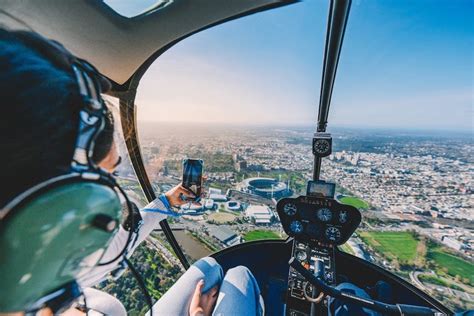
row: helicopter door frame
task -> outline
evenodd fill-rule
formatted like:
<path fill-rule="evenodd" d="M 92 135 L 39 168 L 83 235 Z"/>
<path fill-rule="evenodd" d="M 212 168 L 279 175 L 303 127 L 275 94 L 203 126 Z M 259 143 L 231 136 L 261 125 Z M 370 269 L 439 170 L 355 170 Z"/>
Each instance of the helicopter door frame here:
<path fill-rule="evenodd" d="M 135 173 L 139 182 L 141 188 L 148 202 L 150 202 L 157 198 L 147 174 L 140 148 L 137 129 L 137 110 L 135 104 L 136 92 L 141 79 L 151 65 L 164 53 L 179 42 L 197 33 L 226 22 L 257 13 L 299 2 L 299 0 L 281 0 L 281 2 L 268 4 L 227 18 L 208 25 L 174 40 L 167 45 L 158 50 L 141 65 L 127 82 L 122 85 L 115 85 L 109 95 L 119 98 L 120 104 L 120 113 L 122 129 L 128 153 Z M 166 219 L 160 221 L 160 225 L 168 241 L 183 267 L 187 270 L 190 265 L 175 237 Z"/>

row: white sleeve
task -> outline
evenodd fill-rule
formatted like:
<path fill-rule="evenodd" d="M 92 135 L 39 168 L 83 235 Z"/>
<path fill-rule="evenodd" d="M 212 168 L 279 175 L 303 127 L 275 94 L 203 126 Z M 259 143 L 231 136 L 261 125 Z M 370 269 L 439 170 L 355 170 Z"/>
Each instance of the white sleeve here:
<path fill-rule="evenodd" d="M 140 211 L 142 219 L 142 224 L 137 234 L 133 233 L 131 242 L 128 246 L 128 250 L 127 257 L 130 257 L 142 241 L 146 239 L 153 230 L 159 228 L 159 222 L 166 218 L 167 215 L 155 212 L 148 212 Z M 120 259 L 119 259 L 109 264 L 101 266 L 97 266 L 88 273 L 79 279 L 78 282 L 82 288 L 91 287 L 103 281 L 107 274 L 116 268 L 121 261 Z M 120 224 L 119 229 L 111 241 L 100 261 L 105 262 L 112 260 L 121 252 L 126 245 L 130 232 L 125 230 Z M 157 198 L 146 206 L 144 209 L 156 209 L 165 210 L 166 208 L 162 201 Z"/>

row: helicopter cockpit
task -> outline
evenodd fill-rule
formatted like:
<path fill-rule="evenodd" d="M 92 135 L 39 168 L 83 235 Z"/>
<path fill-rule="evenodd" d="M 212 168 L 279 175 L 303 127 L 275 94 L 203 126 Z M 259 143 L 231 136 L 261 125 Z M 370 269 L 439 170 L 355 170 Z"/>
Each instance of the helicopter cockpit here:
<path fill-rule="evenodd" d="M 339 140 L 327 131 L 331 101 L 346 30 L 353 4 L 351 0 L 330 0 L 323 56 L 322 75 L 317 119 L 309 136 L 305 134 L 298 148 L 304 148 L 313 159 L 301 160 L 307 167 L 296 180 L 289 175 L 282 179 L 273 169 L 256 166 L 249 167 L 241 156 L 252 152 L 253 148 L 243 148 L 235 155 L 212 147 L 212 155 L 186 143 L 193 150 L 191 155 L 208 155 L 202 162 L 227 160 L 235 174 L 227 175 L 225 167 L 214 167 L 215 186 L 195 209 L 191 204 L 179 210 L 179 215 L 160 221 L 160 230 L 155 231 L 148 241 L 150 249 L 168 256 L 166 265 L 180 272 L 189 268 L 192 258 L 184 251 L 178 235 L 186 237 L 191 249 L 197 240 L 226 271 L 238 265 L 248 267 L 258 282 L 265 305 L 265 315 L 311 316 L 320 315 L 346 315 L 341 304 L 350 305 L 363 315 L 454 315 L 453 311 L 433 295 L 434 289 L 412 285 L 407 279 L 416 277 L 418 267 L 401 277 L 380 264 L 385 258 L 369 261 L 369 251 L 362 257 L 341 249 L 367 225 L 363 220 L 367 213 L 356 205 L 344 202 L 336 191 L 340 189 L 340 182 L 322 180 L 323 161 L 333 160 L 334 147 Z M 117 99 L 125 154 L 131 170 L 118 178 L 127 186 L 127 194 L 141 206 L 153 202 L 164 189 L 180 181 L 180 162 L 185 155 L 170 145 L 155 145 L 155 125 L 141 125 L 136 119 L 140 110 L 139 99 L 141 81 L 155 62 L 171 48 L 192 35 L 223 23 L 261 12 L 298 4 L 293 0 L 257 0 L 235 1 L 210 0 L 194 1 L 157 0 L 152 8 L 132 17 L 123 17 L 102 1 L 25 1 L 5 0 L 0 9 L 0 22 L 13 29 L 30 29 L 62 43 L 76 54 L 89 61 L 112 81 L 113 88 L 107 97 Z M 262 214 L 270 238 L 250 240 L 252 231 L 261 232 L 255 214 Z M 154 294 L 162 295 L 163 279 L 153 278 Z M 160 129 L 174 142 L 179 143 L 181 139 L 172 135 L 164 123 Z M 355 290 L 341 288 L 342 283 L 364 289 L 364 295 Z M 468 300 L 473 294 L 467 291 L 470 287 L 462 285 L 455 290 L 467 293 Z M 195 129 L 185 135 L 198 139 L 200 130 Z M 291 181 L 299 182 L 299 192 L 290 190 Z M 341 168 L 352 169 L 352 160 L 347 159 Z M 224 128 L 211 137 L 219 138 L 223 129 L 232 136 L 232 130 Z M 231 146 L 233 139 L 230 135 L 222 147 Z M 146 313 L 154 315 L 151 299 Z M 446 272 L 442 280 L 453 279 L 453 275 Z M 232 179 L 232 188 L 220 178 Z M 180 86 L 172 93 L 187 93 Z M 373 168 L 364 166 L 367 173 L 376 173 Z M 199 115 L 199 109 L 194 109 L 188 116 Z M 262 170 L 269 171 L 267 176 L 259 177 Z M 168 151 L 169 160 L 159 157 Z M 245 180 L 241 169 L 249 170 Z M 247 211 L 252 203 L 256 205 L 252 212 Z M 193 101 L 185 98 L 180 104 Z M 179 98 L 168 94 L 168 99 Z M 244 219 L 248 225 L 242 229 Z M 147 262 L 148 268 L 155 263 Z M 292 143 L 293 138 L 283 142 Z"/>

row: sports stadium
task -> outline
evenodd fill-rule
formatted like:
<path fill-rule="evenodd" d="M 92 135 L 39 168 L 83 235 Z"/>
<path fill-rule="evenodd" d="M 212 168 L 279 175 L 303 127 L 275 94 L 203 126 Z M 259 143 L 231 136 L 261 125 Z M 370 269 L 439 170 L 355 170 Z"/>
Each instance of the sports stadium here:
<path fill-rule="evenodd" d="M 243 188 L 246 192 L 258 195 L 267 198 L 273 198 L 278 199 L 282 197 L 289 196 L 293 193 L 291 191 L 286 183 L 277 180 L 272 178 L 255 177 L 243 180 L 242 185 Z"/>

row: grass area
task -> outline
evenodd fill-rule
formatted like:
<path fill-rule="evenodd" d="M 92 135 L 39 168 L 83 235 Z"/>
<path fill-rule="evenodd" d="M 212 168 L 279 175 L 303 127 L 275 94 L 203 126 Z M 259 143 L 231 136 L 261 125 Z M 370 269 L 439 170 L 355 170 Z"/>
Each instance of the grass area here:
<path fill-rule="evenodd" d="M 232 222 L 237 218 L 237 216 L 231 213 L 225 212 L 217 212 L 210 214 L 207 219 L 208 221 L 209 222 L 214 222 L 218 224 L 220 224 Z"/>
<path fill-rule="evenodd" d="M 365 201 L 359 198 L 347 196 L 345 196 L 338 200 L 343 204 L 345 204 L 353 206 L 359 209 L 361 209 L 365 210 L 369 209 L 369 204 Z"/>
<path fill-rule="evenodd" d="M 462 288 L 452 283 L 446 281 L 435 276 L 436 275 L 426 274 L 422 274 L 418 277 L 420 281 L 446 287 L 449 287 L 456 290 L 463 291 L 464 291 Z"/>
<path fill-rule="evenodd" d="M 266 239 L 281 239 L 281 237 L 276 233 L 272 231 L 266 230 L 255 230 L 253 231 L 247 232 L 244 236 L 245 241 L 259 240 Z"/>
<path fill-rule="evenodd" d="M 458 276 L 462 279 L 468 279 L 470 284 L 474 284 L 474 264 L 447 252 L 442 250 L 439 246 L 428 250 L 428 259 L 434 262 L 438 266 L 447 270 L 446 272 L 450 275 L 455 277 Z"/>
<path fill-rule="evenodd" d="M 371 246 L 375 250 L 390 259 L 408 263 L 413 265 L 417 255 L 417 250 L 418 240 L 409 232 L 387 232 L 373 231 L 371 232 L 360 232 L 359 235 L 365 243 Z"/>
<path fill-rule="evenodd" d="M 418 277 L 420 281 L 430 283 L 436 285 L 445 286 L 443 287 L 448 287 L 448 283 L 441 279 L 433 275 L 422 274 Z"/>
<path fill-rule="evenodd" d="M 465 284 L 474 285 L 474 263 L 468 261 L 452 253 L 447 249 L 432 241 L 426 242 L 426 238 L 418 238 L 413 232 L 369 231 L 363 231 L 358 234 L 363 241 L 379 254 L 395 263 L 395 266 L 400 265 L 416 266 L 420 268 L 429 268 L 435 270 L 438 275 L 444 276 L 448 275 Z M 409 267 L 402 268 L 402 270 Z"/>

